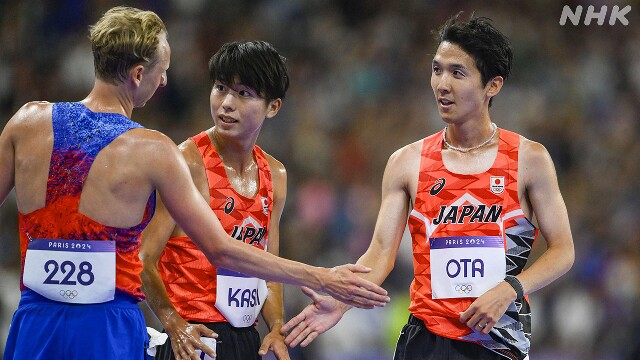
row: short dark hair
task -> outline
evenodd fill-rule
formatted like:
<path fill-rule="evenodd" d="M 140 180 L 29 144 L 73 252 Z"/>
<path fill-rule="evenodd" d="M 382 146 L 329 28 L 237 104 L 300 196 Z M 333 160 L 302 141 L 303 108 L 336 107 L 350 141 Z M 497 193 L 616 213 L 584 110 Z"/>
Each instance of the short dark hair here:
<path fill-rule="evenodd" d="M 233 84 L 236 78 L 242 83 L 256 90 L 267 102 L 278 98 L 283 99 L 289 86 L 289 77 L 286 65 L 286 58 L 280 55 L 270 43 L 263 41 L 238 41 L 224 44 L 213 56 L 209 62 L 209 72 L 211 83 L 219 81 L 227 85 Z"/>
<path fill-rule="evenodd" d="M 476 66 L 481 74 L 482 85 L 485 85 L 496 76 L 501 76 L 505 81 L 509 76 L 512 68 L 513 54 L 509 39 L 492 25 L 491 19 L 484 17 L 477 17 L 472 13 L 468 21 L 461 20 L 462 11 L 448 20 L 438 31 L 436 35 L 437 46 L 446 41 L 461 47 L 464 51 L 474 58 Z"/>

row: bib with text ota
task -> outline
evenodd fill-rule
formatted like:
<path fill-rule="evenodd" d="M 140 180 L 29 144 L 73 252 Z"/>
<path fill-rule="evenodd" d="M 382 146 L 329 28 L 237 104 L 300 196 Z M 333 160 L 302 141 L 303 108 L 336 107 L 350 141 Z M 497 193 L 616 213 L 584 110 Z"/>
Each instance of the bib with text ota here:
<path fill-rule="evenodd" d="M 505 276 L 506 270 L 504 242 L 501 236 L 455 236 L 453 237 L 430 238 L 431 279 L 432 291 L 432 298 L 437 299 L 478 297 L 501 282 Z"/>

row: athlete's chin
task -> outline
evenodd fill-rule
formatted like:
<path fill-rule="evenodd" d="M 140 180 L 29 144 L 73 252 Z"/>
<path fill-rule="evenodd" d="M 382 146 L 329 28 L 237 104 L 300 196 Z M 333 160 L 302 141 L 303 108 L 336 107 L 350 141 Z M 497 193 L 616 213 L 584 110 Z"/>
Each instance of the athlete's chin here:
<path fill-rule="evenodd" d="M 447 111 L 439 111 L 439 114 L 443 121 L 448 124 L 455 122 L 455 117 L 451 112 Z"/>

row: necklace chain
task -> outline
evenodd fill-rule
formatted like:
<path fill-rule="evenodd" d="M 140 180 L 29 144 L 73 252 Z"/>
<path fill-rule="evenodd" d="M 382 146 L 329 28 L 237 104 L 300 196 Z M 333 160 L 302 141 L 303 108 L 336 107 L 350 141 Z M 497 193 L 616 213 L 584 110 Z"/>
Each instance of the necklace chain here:
<path fill-rule="evenodd" d="M 460 152 L 465 153 L 475 150 L 484 146 L 488 144 L 493 138 L 496 135 L 498 127 L 495 123 L 491 123 L 493 129 L 491 135 L 484 141 L 478 145 L 468 148 L 463 148 L 454 146 L 449 143 L 446 138 L 446 133 L 448 128 L 448 124 L 444 129 L 442 135 L 443 141 L 447 148 L 456 151 Z"/>

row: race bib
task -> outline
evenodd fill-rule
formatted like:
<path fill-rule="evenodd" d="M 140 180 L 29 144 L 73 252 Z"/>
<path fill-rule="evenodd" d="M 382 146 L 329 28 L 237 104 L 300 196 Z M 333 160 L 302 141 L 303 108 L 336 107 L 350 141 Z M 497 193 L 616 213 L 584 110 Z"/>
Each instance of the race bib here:
<path fill-rule="evenodd" d="M 35 239 L 29 242 L 24 265 L 23 284 L 28 288 L 49 299 L 65 303 L 86 304 L 103 303 L 114 299 L 115 289 L 115 241 L 66 240 L 44 239 Z"/>
<path fill-rule="evenodd" d="M 431 283 L 432 289 L 432 298 L 437 299 L 478 297 L 504 280 L 506 272 L 506 266 L 504 244 L 503 238 L 498 236 L 460 236 L 454 237 L 430 238 Z"/>
<path fill-rule="evenodd" d="M 217 271 L 216 307 L 225 317 L 232 326 L 237 327 L 247 327 L 253 325 L 260 312 L 268 292 L 265 280 L 252 277 L 225 269 L 218 268 Z"/>

